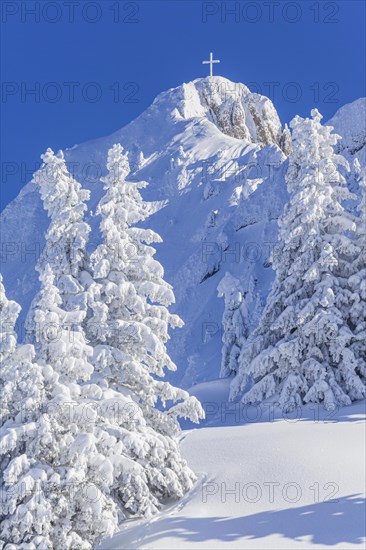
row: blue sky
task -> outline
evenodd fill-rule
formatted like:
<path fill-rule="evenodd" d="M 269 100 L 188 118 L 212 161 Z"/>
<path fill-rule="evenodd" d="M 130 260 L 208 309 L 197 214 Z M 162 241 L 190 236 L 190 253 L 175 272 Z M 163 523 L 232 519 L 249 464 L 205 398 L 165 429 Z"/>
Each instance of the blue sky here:
<path fill-rule="evenodd" d="M 365 95 L 365 3 L 361 1 L 244 1 L 240 2 L 162 1 L 77 0 L 63 1 L 3 1 L 1 5 L 2 31 L 2 47 L 1 156 L 2 160 L 1 209 L 16 196 L 39 162 L 39 155 L 49 146 L 56 150 L 111 133 L 126 124 L 146 108 L 159 92 L 207 74 L 207 66 L 200 64 L 211 52 L 222 61 L 215 69 L 215 73 L 246 84 L 252 89 L 272 98 L 283 122 L 287 122 L 296 114 L 307 115 L 314 105 L 328 118 L 342 105 Z"/>

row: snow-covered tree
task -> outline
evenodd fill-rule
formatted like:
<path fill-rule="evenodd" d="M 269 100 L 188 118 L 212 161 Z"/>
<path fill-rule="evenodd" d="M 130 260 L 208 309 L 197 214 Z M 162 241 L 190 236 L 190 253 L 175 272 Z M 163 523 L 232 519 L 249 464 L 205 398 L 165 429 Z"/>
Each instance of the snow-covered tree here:
<path fill-rule="evenodd" d="M 121 455 L 117 442 L 103 427 L 110 415 L 104 413 L 91 415 L 85 413 L 90 405 L 105 407 L 106 400 L 100 389 L 88 382 L 93 372 L 93 365 L 88 361 L 93 349 L 87 345 L 82 326 L 86 311 L 85 293 L 78 279 L 84 262 L 86 240 L 89 230 L 83 219 L 85 208 L 84 200 L 89 196 L 67 172 L 62 153 L 56 156 L 49 149 L 43 157 L 44 164 L 33 180 L 38 187 L 52 222 L 46 234 L 46 246 L 37 266 L 40 275 L 41 289 L 33 301 L 30 315 L 35 351 L 32 345 L 16 346 L 13 332 L 8 332 L 4 342 L 13 342 L 12 354 L 1 365 L 3 384 L 1 392 L 3 407 L 0 452 L 4 474 L 2 480 L 2 532 L 4 540 L 19 547 L 56 548 L 91 548 L 93 541 L 112 534 L 117 529 L 119 508 L 113 496 L 115 478 L 103 474 L 111 469 L 109 453 L 106 445 L 116 446 L 117 454 Z M 15 313 L 16 306 L 7 306 L 1 310 Z M 126 456 L 119 456 L 120 463 Z"/>
<path fill-rule="evenodd" d="M 217 288 L 219 297 L 223 297 L 225 302 L 222 322 L 223 330 L 222 341 L 223 341 L 220 377 L 227 377 L 237 373 L 239 368 L 238 363 L 240 352 L 244 345 L 249 333 L 249 314 L 246 299 L 239 280 L 231 275 L 228 271 L 221 280 Z"/>
<path fill-rule="evenodd" d="M 51 149 L 47 149 L 46 153 L 41 156 L 43 163 L 41 167 L 34 175 L 32 181 L 38 189 L 45 208 L 51 221 L 46 236 L 46 244 L 38 263 L 37 270 L 41 272 L 45 264 L 49 264 L 55 277 L 55 283 L 62 295 L 63 306 L 67 309 L 86 309 L 86 303 L 85 294 L 79 280 L 86 263 L 86 246 L 90 230 L 90 226 L 84 221 L 84 216 L 87 209 L 86 202 L 89 198 L 90 192 L 82 187 L 72 176 L 68 171 L 62 150 L 55 155 Z M 32 307 L 28 320 L 28 328 L 32 331 L 32 312 Z"/>
<path fill-rule="evenodd" d="M 260 324 L 241 353 L 239 375 L 233 380 L 231 398 L 244 391 L 248 381 L 252 380 L 252 387 L 242 398 L 245 403 L 258 402 L 277 394 L 281 406 L 287 409 L 305 402 L 322 402 L 328 408 L 349 403 L 365 395 L 365 387 L 357 371 L 357 360 L 352 349 L 354 335 L 347 322 L 347 308 L 342 302 L 345 295 L 343 280 L 349 272 L 351 259 L 355 249 L 350 233 L 355 229 L 352 215 L 344 210 L 342 201 L 352 198 L 340 170 L 349 168 L 343 157 L 335 154 L 333 148 L 339 138 L 330 127 L 321 125 L 321 115 L 314 109 L 310 120 L 297 117 L 290 123 L 293 130 L 293 146 L 288 173 L 286 177 L 290 199 L 279 222 L 279 245 L 272 259 L 276 275 Z"/>
<path fill-rule="evenodd" d="M 175 169 L 183 165 L 187 159 L 188 155 L 185 151 L 181 144 L 178 149 L 171 158 L 171 169 Z"/>
<path fill-rule="evenodd" d="M 359 215 L 356 221 L 355 242 L 356 250 L 351 267 L 352 273 L 348 279 L 348 287 L 351 294 L 349 302 L 350 306 L 349 311 L 349 321 L 351 329 L 354 333 L 355 337 L 352 347 L 358 362 L 356 370 L 366 384 L 366 169 L 361 167 L 359 162 L 356 158 L 355 166 L 360 194 L 360 200 L 357 207 Z"/>
<path fill-rule="evenodd" d="M 162 501 L 169 497 L 179 497 L 191 487 L 194 476 L 181 456 L 175 435 L 178 428 L 176 416 L 191 416 L 196 421 L 202 412 L 198 403 L 184 392 L 157 380 L 121 344 L 119 348 L 107 344 L 99 347 L 93 357 L 93 349 L 86 341 L 82 325 L 86 314 L 86 292 L 81 281 L 89 283 L 95 299 L 100 287 L 83 268 L 88 228 L 83 220 L 85 194 L 65 172 L 63 167 L 59 170 L 59 158 L 48 152 L 46 159 L 50 161 L 55 184 L 54 197 L 45 180 L 45 172 L 35 178 L 51 216 L 51 225 L 46 234 L 46 247 L 37 267 L 40 274 L 41 288 L 32 304 L 32 316 L 36 354 L 32 345 L 25 346 L 18 354 L 13 326 L 18 312 L 16 304 L 8 304 L 0 287 L 1 310 L 5 320 L 10 319 L 10 327 L 1 349 L 10 356 L 1 371 L 5 373 L 5 410 L 0 442 L 0 459 L 3 467 L 1 511 L 3 540 L 18 547 L 41 548 L 89 549 L 99 540 L 114 533 L 120 521 L 132 515 L 150 515 L 158 510 Z M 162 323 L 170 321 L 170 314 L 155 306 L 145 303 L 146 331 L 142 332 L 157 354 L 150 359 L 157 362 L 154 373 L 164 368 L 157 361 L 169 362 L 164 346 L 156 335 L 163 334 Z M 95 373 L 93 363 L 102 367 L 103 376 L 109 368 L 114 373 L 122 365 L 125 369 L 120 378 L 106 379 Z M 113 271 L 104 289 L 103 297 L 113 312 Z M 151 286 L 142 292 L 159 295 L 153 261 L 149 266 L 152 276 Z M 164 414 L 154 407 L 158 399 L 178 402 Z M 128 297 L 121 296 L 120 307 L 128 309 Z M 57 261 L 53 262 L 52 242 L 57 244 Z M 78 241 L 76 223 L 80 227 L 81 237 Z M 145 350 L 146 360 L 150 357 L 150 348 Z"/>
<path fill-rule="evenodd" d="M 16 349 L 5 370 L 5 386 L 7 408 L 6 417 L 1 429 L 0 456 L 3 474 L 1 488 L 1 524 L 2 540 L 19 548 L 40 548 L 91 549 L 94 541 L 114 533 L 118 524 L 118 508 L 113 495 L 113 454 L 117 454 L 116 467 L 128 458 L 121 455 L 116 439 L 108 430 L 108 411 L 99 388 L 87 383 L 94 369 L 87 359 L 93 351 L 85 342 L 82 332 L 75 330 L 71 326 L 80 326 L 84 312 L 75 310 L 67 312 L 62 307 L 62 299 L 56 286 L 51 268 L 47 263 L 40 276 L 41 288 L 34 306 L 34 315 L 37 326 L 36 339 L 38 352 L 35 363 L 33 346 L 29 344 Z M 106 427 L 101 426 L 101 417 Z"/>
<path fill-rule="evenodd" d="M 2 276 L 0 273 L 0 364 L 2 365 L 8 357 L 12 355 L 16 347 L 17 338 L 15 329 L 15 325 L 21 308 L 16 302 L 7 299 L 3 282 Z"/>
<path fill-rule="evenodd" d="M 31 364 L 34 357 L 34 351 L 33 346 L 29 345 L 18 346 L 17 341 L 17 337 L 15 329 L 15 325 L 21 308 L 16 302 L 7 299 L 2 281 L 2 277 L 0 274 L 0 426 L 2 427 L 9 419 L 13 418 L 14 414 L 18 414 L 24 405 L 24 400 L 29 398 L 29 402 L 36 403 L 39 401 L 40 391 L 37 385 L 37 372 L 35 367 L 32 377 L 30 371 L 24 365 Z"/>
<path fill-rule="evenodd" d="M 51 268 L 47 265 L 40 276 L 41 286 L 34 312 L 37 329 L 36 338 L 38 351 L 36 363 L 29 361 L 23 363 L 17 379 L 17 385 L 25 378 L 29 384 L 23 389 L 27 396 L 24 406 L 20 412 L 12 394 L 13 416 L 3 427 L 3 435 L 1 439 L 1 452 L 4 462 L 4 489 L 2 533 L 5 541 L 25 548 L 27 544 L 44 548 L 91 548 L 91 542 L 99 537 L 111 535 L 116 529 L 118 520 L 116 505 L 103 486 L 104 479 L 96 466 L 107 459 L 97 450 L 96 439 L 90 417 L 85 411 L 90 402 L 87 389 L 80 386 L 80 381 L 89 379 L 93 369 L 87 358 L 93 351 L 87 346 L 81 333 L 64 327 L 80 324 L 83 312 L 66 312 L 61 307 L 62 300 L 59 291 L 54 285 L 54 278 Z M 41 398 L 35 401 L 33 385 L 38 389 Z"/>
<path fill-rule="evenodd" d="M 179 430 L 178 417 L 188 417 L 197 422 L 203 415 L 202 408 L 194 397 L 162 380 L 166 368 L 175 371 L 176 367 L 167 353 L 166 344 L 169 338 L 168 329 L 183 325 L 181 319 L 168 311 L 167 307 L 175 301 L 171 286 L 163 280 L 164 272 L 162 266 L 154 259 L 155 249 L 149 245 L 154 242 L 161 242 L 161 238 L 151 230 L 140 228 L 135 225 L 147 216 L 147 209 L 139 191 L 146 183 L 125 181 L 130 169 L 127 157 L 120 145 L 113 145 L 108 154 L 108 173 L 103 179 L 106 193 L 98 205 L 97 212 L 101 217 L 102 242 L 90 257 L 91 275 L 84 274 L 85 284 L 88 288 L 91 312 L 85 325 L 88 337 L 94 348 L 93 363 L 100 379 L 112 390 L 130 395 L 146 423 L 145 436 L 142 445 L 134 449 L 135 461 L 140 464 L 146 480 L 146 497 L 141 501 L 141 488 L 138 492 L 132 485 L 126 493 L 121 486 L 119 491 L 124 506 L 134 513 L 145 513 L 146 505 L 155 510 L 163 498 L 170 496 L 181 496 L 191 485 L 194 476 L 180 456 L 175 437 Z"/>
<path fill-rule="evenodd" d="M 168 177 L 170 182 L 169 186 L 173 194 L 177 188 L 182 189 L 186 187 L 188 181 L 188 177 L 187 170 L 186 166 L 189 155 L 180 144 L 178 149 L 170 159 L 170 170 L 166 173 Z"/>
<path fill-rule="evenodd" d="M 21 307 L 15 302 L 7 299 L 0 275 L 0 469 L 0 543 L 2 548 L 9 543 L 20 549 L 20 543 L 32 540 L 28 536 L 32 530 L 34 535 L 44 533 L 43 540 L 47 539 L 47 524 L 50 512 L 40 501 L 36 501 L 32 498 L 36 484 L 44 475 L 43 468 L 34 468 L 26 453 L 26 442 L 30 442 L 35 435 L 36 425 L 33 421 L 34 412 L 39 410 L 44 397 L 43 377 L 39 366 L 34 363 L 34 348 L 30 344 L 18 346 L 15 326 Z M 33 529 L 34 523 L 37 523 L 37 529 Z"/>

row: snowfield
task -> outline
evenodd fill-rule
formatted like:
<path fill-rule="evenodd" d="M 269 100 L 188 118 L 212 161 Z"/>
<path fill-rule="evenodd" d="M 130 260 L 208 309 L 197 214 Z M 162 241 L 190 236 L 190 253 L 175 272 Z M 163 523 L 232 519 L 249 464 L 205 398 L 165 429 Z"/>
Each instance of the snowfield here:
<path fill-rule="evenodd" d="M 285 417 L 269 406 L 255 407 L 227 405 L 228 381 L 220 380 L 198 385 L 192 392 L 200 396 L 208 415 L 206 427 L 185 431 L 181 443 L 182 453 L 198 476 L 196 486 L 179 504 L 167 506 L 159 515 L 149 520 L 127 521 L 119 534 L 101 544 L 98 550 L 145 549 L 256 549 L 323 549 L 330 546 L 335 549 L 365 548 L 365 422 L 365 402 L 359 402 L 331 413 L 314 406 Z"/>

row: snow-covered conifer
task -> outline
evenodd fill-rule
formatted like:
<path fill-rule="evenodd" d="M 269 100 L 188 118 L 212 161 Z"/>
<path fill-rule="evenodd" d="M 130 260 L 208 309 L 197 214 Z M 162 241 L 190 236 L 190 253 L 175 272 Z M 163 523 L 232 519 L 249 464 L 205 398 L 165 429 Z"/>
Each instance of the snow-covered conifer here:
<path fill-rule="evenodd" d="M 2 281 L 2 277 L 0 274 L 0 428 L 10 419 L 12 419 L 20 413 L 25 405 L 29 407 L 36 406 L 39 402 L 41 394 L 41 386 L 38 385 L 38 372 L 36 366 L 30 370 L 34 356 L 34 350 L 32 345 L 25 345 L 21 346 L 17 344 L 17 337 L 15 329 L 15 325 L 21 308 L 16 302 L 7 299 Z"/>
<path fill-rule="evenodd" d="M 101 537 L 113 534 L 123 514 L 113 493 L 117 484 L 122 482 L 121 463 L 128 463 L 128 452 L 124 453 L 110 429 L 115 417 L 114 407 L 116 403 L 131 406 L 132 400 L 121 396 L 106 396 L 101 389 L 90 381 L 94 366 L 89 361 L 93 349 L 86 343 L 82 325 L 87 310 L 83 288 L 78 279 L 83 268 L 88 227 L 83 220 L 85 208 L 84 201 L 88 196 L 67 172 L 62 154 L 55 156 L 49 149 L 43 157 L 44 164 L 34 178 L 52 221 L 46 235 L 46 246 L 37 266 L 40 276 L 41 288 L 33 302 L 31 311 L 32 327 L 36 353 L 32 345 L 18 346 L 2 368 L 5 375 L 3 397 L 6 404 L 1 435 L 0 452 L 4 473 L 2 481 L 2 531 L 4 540 L 19 547 L 42 548 L 90 549 Z M 129 475 L 133 468 L 124 467 L 124 473 Z"/>
<path fill-rule="evenodd" d="M 220 377 L 227 377 L 237 373 L 239 368 L 238 363 L 240 352 L 248 336 L 249 330 L 249 318 L 248 308 L 244 294 L 238 279 L 234 277 L 227 271 L 225 275 L 221 280 L 217 288 L 219 297 L 223 297 L 225 302 L 222 322 L 223 330 L 222 341 L 223 341 Z"/>
<path fill-rule="evenodd" d="M 314 109 L 310 120 L 297 117 L 290 123 L 293 130 L 293 146 L 288 173 L 286 177 L 290 199 L 279 222 L 279 246 L 272 259 L 276 277 L 259 326 L 250 338 L 241 355 L 239 375 L 233 380 L 231 398 L 243 391 L 249 380 L 253 381 L 252 388 L 242 397 L 245 403 L 257 402 L 277 394 L 281 406 L 287 409 L 305 402 L 322 402 L 328 408 L 349 403 L 365 395 L 365 387 L 357 371 L 357 360 L 352 349 L 353 334 L 347 323 L 347 309 L 341 300 L 344 295 L 343 278 L 347 276 L 355 246 L 349 235 L 355 229 L 353 218 L 342 206 L 342 202 L 352 197 L 347 188 L 340 166 L 347 170 L 348 165 L 344 158 L 335 154 L 333 148 L 339 138 L 330 127 L 321 125 L 321 115 Z"/>
<path fill-rule="evenodd" d="M 44 506 L 40 498 L 35 499 L 35 488 L 39 480 L 47 476 L 42 467 L 34 467 L 35 462 L 28 458 L 27 447 L 34 437 L 37 426 L 34 422 L 34 412 L 39 410 L 44 398 L 43 376 L 40 368 L 34 361 L 35 352 L 31 344 L 18 346 L 15 326 L 21 307 L 15 302 L 7 299 L 0 275 L 0 530 L 1 534 L 0 539 L 1 546 L 11 544 L 20 549 L 22 543 L 31 541 L 33 537 L 39 535 L 38 541 L 44 543 L 44 548 L 51 547 L 48 535 L 48 528 L 51 509 Z"/>
<path fill-rule="evenodd" d="M 366 384 L 366 169 L 361 167 L 359 162 L 356 158 L 355 166 L 360 195 L 360 200 L 357 206 L 359 215 L 356 219 L 355 244 L 356 249 L 351 266 L 352 273 L 348 279 L 348 288 L 351 294 L 350 296 L 349 321 L 351 329 L 354 334 L 354 340 L 352 347 L 358 362 L 357 371 Z"/>
<path fill-rule="evenodd" d="M 41 289 L 33 301 L 31 312 L 32 329 L 36 352 L 31 344 L 17 347 L 13 328 L 1 336 L 3 350 L 8 353 L 1 365 L 2 390 L 1 395 L 3 405 L 0 450 L 3 473 L 2 484 L 2 532 L 4 540 L 19 547 L 56 548 L 90 548 L 95 540 L 112 534 L 117 529 L 119 509 L 113 494 L 117 478 L 105 473 L 112 470 L 108 446 L 114 446 L 121 462 L 121 451 L 104 427 L 109 424 L 109 414 L 105 414 L 106 399 L 100 389 L 88 382 L 93 372 L 93 366 L 88 360 L 93 350 L 87 345 L 82 326 L 86 311 L 86 301 L 82 287 L 78 279 L 84 262 L 86 240 L 89 229 L 83 220 L 85 208 L 84 201 L 88 196 L 67 172 L 62 153 L 56 156 L 49 149 L 43 157 L 44 164 L 34 178 L 52 221 L 46 235 L 46 247 L 36 267 L 40 274 Z M 6 302 L 2 288 L 0 288 L 2 315 L 7 315 L 13 325 L 18 307 L 12 303 Z M 103 414 L 90 414 L 90 408 L 102 407 Z"/>
<path fill-rule="evenodd" d="M 62 299 L 56 286 L 51 268 L 47 263 L 40 276 L 41 288 L 33 310 L 37 327 L 36 338 L 38 353 L 35 361 L 33 345 L 18 346 L 1 368 L 7 409 L 2 422 L 0 439 L 1 485 L 1 524 L 2 540 L 19 548 L 40 548 L 91 549 L 94 541 L 114 533 L 118 524 L 118 510 L 113 494 L 113 478 L 108 474 L 112 468 L 109 454 L 102 453 L 117 440 L 100 427 L 99 416 L 107 419 L 108 415 L 96 415 L 96 406 L 105 404 L 100 398 L 101 391 L 92 384 L 82 383 L 88 381 L 93 370 L 88 358 L 92 353 L 81 332 L 70 327 L 80 325 L 85 312 L 75 310 L 69 313 L 61 308 Z"/>
<path fill-rule="evenodd" d="M 55 155 L 51 149 L 47 149 L 46 153 L 41 156 L 43 163 L 41 167 L 34 175 L 32 181 L 38 189 L 45 208 L 51 221 L 46 236 L 46 244 L 38 263 L 37 270 L 41 272 L 45 264 L 49 264 L 55 277 L 55 283 L 61 292 L 64 308 L 69 309 L 86 309 L 85 295 L 79 279 L 86 262 L 86 246 L 90 230 L 89 226 L 84 220 L 84 215 L 87 209 L 85 202 L 89 199 L 90 192 L 82 187 L 72 176 L 68 171 L 62 150 Z"/>
<path fill-rule="evenodd" d="M 105 256 L 96 258 L 103 248 L 98 247 L 92 260 L 95 269 L 106 267 L 104 260 L 112 261 L 108 276 L 94 282 L 91 274 L 83 270 L 88 227 L 83 220 L 84 207 L 82 190 L 59 166 L 59 158 L 47 152 L 57 189 L 54 197 L 46 184 L 43 171 L 39 187 L 51 216 L 51 224 L 46 236 L 46 248 L 37 266 L 42 287 L 33 301 L 32 310 L 36 356 L 32 345 L 25 346 L 17 359 L 19 370 L 5 386 L 6 403 L 0 443 L 0 453 L 4 474 L 2 481 L 2 530 L 5 541 L 20 547 L 27 544 L 44 548 L 58 547 L 87 549 L 103 537 L 112 535 L 120 521 L 132 515 L 147 516 L 157 511 L 165 498 L 182 496 L 191 486 L 194 476 L 181 456 L 175 435 L 178 430 L 177 416 L 189 417 L 197 421 L 202 413 L 197 401 L 186 393 L 158 379 L 165 367 L 175 368 L 165 349 L 168 325 L 180 325 L 179 319 L 160 304 L 172 298 L 171 288 L 162 279 L 162 268 L 152 257 L 154 251 L 141 241 L 154 238 L 152 232 L 130 228 L 130 234 L 120 239 L 120 223 L 131 215 L 136 222 L 146 214 L 143 203 L 135 205 L 129 193 L 123 209 L 112 183 L 112 195 L 103 203 L 102 233 L 106 232 Z M 88 331 L 93 320 L 100 322 L 102 344 L 93 349 L 86 341 L 83 328 L 87 295 L 91 301 L 94 317 L 88 319 Z M 9 306 L 0 287 L 1 309 L 14 326 L 18 310 L 15 304 Z M 13 357 L 17 352 L 14 330 L 11 326 L 1 348 Z M 117 263 L 121 249 L 124 254 L 124 271 L 119 272 L 110 252 L 116 252 Z M 120 165 L 111 164 L 120 177 L 126 159 L 119 154 Z M 141 267 L 129 263 L 135 254 L 146 261 Z M 57 261 L 53 262 L 52 243 L 57 243 Z M 173 405 L 165 412 L 158 409 L 167 401 Z M 77 240 L 77 226 L 81 229 L 81 240 Z M 136 334 L 140 339 L 140 347 L 135 342 Z M 127 246 L 114 249 L 114 244 Z"/>
<path fill-rule="evenodd" d="M 126 181 L 129 171 L 128 159 L 120 145 L 113 145 L 108 154 L 108 173 L 103 179 L 106 193 L 98 205 L 97 212 L 101 217 L 102 242 L 90 257 L 91 275 L 86 281 L 92 314 L 88 318 L 86 324 L 87 335 L 94 346 L 93 363 L 101 379 L 106 382 L 111 390 L 130 395 L 147 425 L 141 437 L 142 447 L 138 446 L 134 451 L 135 460 L 141 467 L 145 493 L 130 488 L 124 495 L 121 489 L 120 494 L 125 507 L 135 513 L 145 513 L 147 505 L 152 510 L 157 508 L 161 499 L 170 496 L 181 496 L 191 485 L 194 476 L 180 456 L 175 436 L 179 432 L 178 417 L 188 417 L 197 422 L 203 413 L 198 401 L 183 391 L 162 380 L 166 368 L 174 371 L 176 367 L 167 353 L 166 344 L 169 338 L 169 327 L 178 327 L 183 324 L 179 317 L 169 312 L 167 306 L 174 302 L 174 296 L 171 286 L 163 280 L 163 267 L 154 259 L 155 249 L 149 245 L 154 242 L 161 242 L 160 237 L 151 230 L 136 227 L 137 223 L 147 217 L 147 210 L 139 191 L 147 183 Z M 146 493 L 143 502 L 140 497 Z"/>
<path fill-rule="evenodd" d="M 2 276 L 0 273 L 0 357 L 1 365 L 13 353 L 16 347 L 17 338 L 15 329 L 15 325 L 20 311 L 20 307 L 16 302 L 7 299 L 3 282 Z"/>

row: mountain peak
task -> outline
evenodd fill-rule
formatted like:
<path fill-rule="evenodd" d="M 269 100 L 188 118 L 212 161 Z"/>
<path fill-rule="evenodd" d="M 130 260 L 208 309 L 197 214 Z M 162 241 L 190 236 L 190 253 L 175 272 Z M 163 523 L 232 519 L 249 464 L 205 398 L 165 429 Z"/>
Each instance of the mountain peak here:
<path fill-rule="evenodd" d="M 198 118 L 205 118 L 215 125 L 223 134 L 251 143 L 259 143 L 263 145 L 275 144 L 280 145 L 282 126 L 277 112 L 270 99 L 257 93 L 252 93 L 245 84 L 234 82 L 220 76 L 199 78 L 159 94 L 152 104 L 154 110 L 158 109 L 160 113 L 165 112 L 177 120 L 188 120 Z"/>

